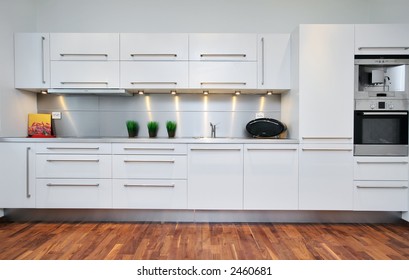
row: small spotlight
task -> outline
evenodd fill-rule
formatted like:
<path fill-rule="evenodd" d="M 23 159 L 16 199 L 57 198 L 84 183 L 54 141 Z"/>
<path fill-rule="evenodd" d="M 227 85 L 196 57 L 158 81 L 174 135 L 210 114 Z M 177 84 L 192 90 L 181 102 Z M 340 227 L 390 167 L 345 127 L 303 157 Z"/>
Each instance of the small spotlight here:
<path fill-rule="evenodd" d="M 269 91 L 268 90 L 267 95 L 272 95 L 272 93 L 273 92 Z"/>
<path fill-rule="evenodd" d="M 177 92 L 174 90 L 170 92 L 172 96 L 173 95 L 176 95 Z"/>
<path fill-rule="evenodd" d="M 139 96 L 140 95 L 143 95 L 144 93 L 144 91 L 138 91 Z"/>
<path fill-rule="evenodd" d="M 204 96 L 205 95 L 208 95 L 210 93 L 207 91 L 203 91 Z"/>
<path fill-rule="evenodd" d="M 45 90 L 42 90 L 44 91 L 41 91 L 41 94 L 47 95 L 45 94 L 49 93 Z"/>
<path fill-rule="evenodd" d="M 242 93 L 239 91 L 235 91 L 235 95 L 240 95 Z"/>

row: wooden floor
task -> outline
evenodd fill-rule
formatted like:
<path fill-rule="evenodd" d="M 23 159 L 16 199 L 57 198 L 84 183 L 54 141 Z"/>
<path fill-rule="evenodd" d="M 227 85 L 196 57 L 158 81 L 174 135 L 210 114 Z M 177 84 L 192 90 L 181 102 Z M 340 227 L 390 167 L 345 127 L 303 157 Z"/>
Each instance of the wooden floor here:
<path fill-rule="evenodd" d="M 72 259 L 79 260 L 90 259 L 94 260 L 111 259 L 142 259 L 146 260 L 169 259 L 223 259 L 227 260 L 236 259 L 286 259 L 294 260 L 301 259 L 346 259 L 350 260 L 393 259 L 409 259 L 409 224 L 271 224 L 199 223 L 34 223 L 9 222 L 0 218 L 0 260 L 19 259 L 31 260 L 38 259 Z"/>

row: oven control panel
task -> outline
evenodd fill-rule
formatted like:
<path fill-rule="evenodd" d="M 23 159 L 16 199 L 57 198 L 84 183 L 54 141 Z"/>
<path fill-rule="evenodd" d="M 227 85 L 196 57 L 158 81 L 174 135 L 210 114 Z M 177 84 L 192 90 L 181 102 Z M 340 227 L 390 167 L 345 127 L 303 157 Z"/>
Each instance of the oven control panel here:
<path fill-rule="evenodd" d="M 355 100 L 355 110 L 383 110 L 387 111 L 400 110 L 408 110 L 409 104 L 408 100 Z"/>

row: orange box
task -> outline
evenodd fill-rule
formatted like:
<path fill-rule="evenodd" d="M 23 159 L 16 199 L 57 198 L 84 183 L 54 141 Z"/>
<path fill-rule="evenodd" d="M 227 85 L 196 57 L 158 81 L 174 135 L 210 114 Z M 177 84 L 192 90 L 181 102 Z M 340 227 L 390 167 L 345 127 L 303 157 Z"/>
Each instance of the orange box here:
<path fill-rule="evenodd" d="M 29 114 L 28 117 L 28 137 L 40 138 L 55 137 L 53 134 L 52 123 L 51 114 Z"/>

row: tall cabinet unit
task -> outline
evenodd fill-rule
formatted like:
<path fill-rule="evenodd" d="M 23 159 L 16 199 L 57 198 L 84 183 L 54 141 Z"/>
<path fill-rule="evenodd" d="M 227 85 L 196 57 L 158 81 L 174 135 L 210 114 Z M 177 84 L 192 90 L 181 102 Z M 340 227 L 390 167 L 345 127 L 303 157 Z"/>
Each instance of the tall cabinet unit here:
<path fill-rule="evenodd" d="M 354 25 L 301 25 L 299 31 L 299 123 L 300 142 L 299 171 L 299 208 L 305 210 L 353 210 L 353 151 L 352 147 L 353 131 L 354 56 Z"/>

